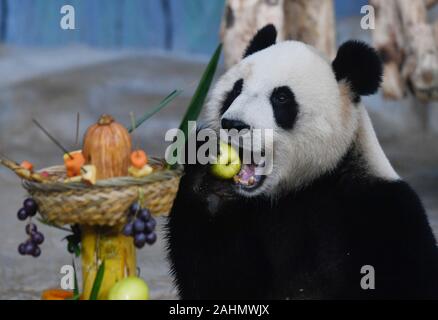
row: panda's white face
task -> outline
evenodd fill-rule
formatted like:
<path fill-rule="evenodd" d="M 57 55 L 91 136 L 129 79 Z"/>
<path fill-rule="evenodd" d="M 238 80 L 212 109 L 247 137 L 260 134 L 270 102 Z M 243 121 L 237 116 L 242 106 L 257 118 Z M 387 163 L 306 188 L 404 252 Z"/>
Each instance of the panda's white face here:
<path fill-rule="evenodd" d="M 271 150 L 263 150 L 267 153 L 272 152 L 273 158 L 273 171 L 261 179 L 256 179 L 257 183 L 250 188 L 236 183 L 236 190 L 246 197 L 262 194 L 274 195 L 304 186 L 318 176 L 333 169 L 347 151 L 352 142 L 358 123 L 357 109 L 352 106 L 350 92 L 347 83 L 343 81 L 338 82 L 330 63 L 311 47 L 297 41 L 285 41 L 252 54 L 230 69 L 218 82 L 212 93 L 206 108 L 206 122 L 209 127 L 216 130 L 233 128 L 272 129 L 274 134 L 274 143 Z M 250 132 L 243 137 L 250 138 Z"/>

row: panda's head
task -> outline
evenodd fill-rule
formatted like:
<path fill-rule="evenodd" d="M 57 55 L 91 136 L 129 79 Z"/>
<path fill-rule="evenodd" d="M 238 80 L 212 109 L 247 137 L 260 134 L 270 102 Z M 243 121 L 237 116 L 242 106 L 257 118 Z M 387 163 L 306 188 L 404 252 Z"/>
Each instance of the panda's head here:
<path fill-rule="evenodd" d="M 236 128 L 265 129 L 273 129 L 274 144 L 271 151 L 273 155 L 273 171 L 249 187 L 236 185 L 238 191 L 245 196 L 253 196 L 261 194 L 275 194 L 282 190 L 289 190 L 304 186 L 319 176 L 335 168 L 354 141 L 359 122 L 360 96 L 372 94 L 378 90 L 382 75 L 382 66 L 379 58 L 374 49 L 361 42 L 351 41 L 344 43 L 339 49 L 333 62 L 329 61 L 315 49 L 303 43 L 295 41 L 287 41 L 276 44 L 276 31 L 274 26 L 268 25 L 258 32 L 249 45 L 242 60 L 222 76 L 212 92 L 211 98 L 206 108 L 206 120 L 209 127 L 215 130 Z"/>

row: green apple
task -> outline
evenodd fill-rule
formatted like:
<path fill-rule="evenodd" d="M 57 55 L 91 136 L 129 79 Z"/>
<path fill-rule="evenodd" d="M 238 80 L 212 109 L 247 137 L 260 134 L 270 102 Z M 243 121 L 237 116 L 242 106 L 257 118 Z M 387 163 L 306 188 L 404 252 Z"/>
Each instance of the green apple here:
<path fill-rule="evenodd" d="M 110 290 L 108 296 L 108 300 L 149 300 L 149 289 L 145 281 L 137 277 L 132 276 L 123 279 L 117 282 Z"/>
<path fill-rule="evenodd" d="M 224 179 L 230 179 L 234 177 L 240 171 L 241 167 L 241 162 L 237 151 L 230 145 L 221 141 L 219 144 L 219 155 L 216 162 L 211 166 L 211 171 L 213 175 L 219 178 Z"/>

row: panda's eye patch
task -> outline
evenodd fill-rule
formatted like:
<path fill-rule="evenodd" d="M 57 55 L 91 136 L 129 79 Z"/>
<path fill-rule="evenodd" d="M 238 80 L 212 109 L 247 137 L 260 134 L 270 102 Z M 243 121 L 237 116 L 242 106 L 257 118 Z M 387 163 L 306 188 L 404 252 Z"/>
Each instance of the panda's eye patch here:
<path fill-rule="evenodd" d="M 272 103 L 276 103 L 285 104 L 293 100 L 294 100 L 294 95 L 291 90 L 287 87 L 283 86 L 285 87 L 279 87 L 274 89 L 271 96 L 271 101 Z"/>
<path fill-rule="evenodd" d="M 275 119 L 278 125 L 282 128 L 287 129 L 291 129 L 295 122 L 296 117 L 298 113 L 298 105 L 295 99 L 295 95 L 290 88 L 286 86 L 281 86 L 283 87 L 278 87 L 273 90 L 270 97 L 270 101 L 273 109 Z"/>
<path fill-rule="evenodd" d="M 224 114 L 231 105 L 236 98 L 241 94 L 243 85 L 243 79 L 239 79 L 234 83 L 233 87 L 227 94 L 224 100 L 222 107 L 220 111 L 222 116 Z"/>

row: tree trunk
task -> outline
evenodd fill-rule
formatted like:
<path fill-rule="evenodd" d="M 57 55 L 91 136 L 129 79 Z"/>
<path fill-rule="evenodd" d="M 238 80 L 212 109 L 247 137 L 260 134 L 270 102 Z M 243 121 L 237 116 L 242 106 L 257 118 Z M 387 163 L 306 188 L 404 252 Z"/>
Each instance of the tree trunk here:
<path fill-rule="evenodd" d="M 370 3 L 375 9 L 375 29 L 372 35 L 374 47 L 378 50 L 382 58 L 384 65 L 384 77 L 382 85 L 383 94 L 386 98 L 395 99 L 401 99 L 405 94 L 405 79 L 403 79 L 401 71 L 402 64 L 405 56 L 403 35 L 401 33 L 402 26 L 398 14 L 396 0 L 371 0 Z"/>
<path fill-rule="evenodd" d="M 285 29 L 285 38 L 301 41 L 305 43 L 313 46 L 325 54 L 332 60 L 335 56 L 336 52 L 335 35 L 335 22 L 333 4 L 333 0 L 286 0 L 284 3 L 285 21 L 284 25 Z"/>
<path fill-rule="evenodd" d="M 223 44 L 224 58 L 226 67 L 228 68 L 240 61 L 245 50 L 249 42 L 257 31 L 261 28 L 270 23 L 276 26 L 278 34 L 277 40 L 284 40 L 283 31 L 283 0 L 226 0 L 225 11 L 221 27 L 221 37 Z"/>
<path fill-rule="evenodd" d="M 277 40 L 291 39 L 301 41 L 314 46 L 329 57 L 334 59 L 335 51 L 335 28 L 333 4 L 333 0 L 227 0 L 225 12 L 222 23 L 221 30 L 221 36 L 224 47 L 224 54 L 226 67 L 228 68 L 236 63 L 240 60 L 245 49 L 251 39 L 257 30 L 270 23 L 274 24 L 277 28 L 278 34 Z"/>
<path fill-rule="evenodd" d="M 423 101 L 427 101 L 438 98 L 438 52 L 435 40 L 432 26 L 427 23 L 427 10 L 424 0 L 398 0 L 397 3 L 400 10 L 400 14 L 404 30 L 406 42 L 406 47 L 408 55 L 408 60 L 406 64 L 407 71 L 404 73 L 409 74 L 409 80 L 412 86 L 413 91 L 417 98 Z"/>

